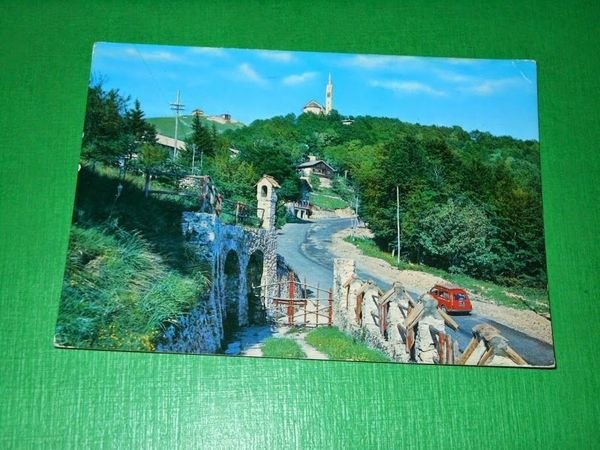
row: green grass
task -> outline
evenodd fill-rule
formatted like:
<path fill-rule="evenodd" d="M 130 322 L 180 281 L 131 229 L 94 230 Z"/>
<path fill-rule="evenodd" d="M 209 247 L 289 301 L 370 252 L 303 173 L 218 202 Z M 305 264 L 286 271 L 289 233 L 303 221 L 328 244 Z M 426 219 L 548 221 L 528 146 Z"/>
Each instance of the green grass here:
<path fill-rule="evenodd" d="M 67 262 L 56 330 L 56 343 L 63 346 L 106 349 L 153 351 L 165 325 L 172 323 L 184 312 L 194 306 L 207 283 L 202 276 L 187 276 L 172 270 L 140 235 L 130 233 L 118 228 L 109 229 L 97 227 L 85 228 L 72 225 Z"/>
<path fill-rule="evenodd" d="M 306 335 L 306 342 L 327 355 L 332 359 L 337 360 L 358 361 L 385 362 L 390 361 L 390 358 L 381 352 L 370 348 L 365 344 L 347 335 L 335 327 L 321 327 L 313 330 Z"/>
<path fill-rule="evenodd" d="M 339 196 L 328 191 L 323 191 L 319 192 L 311 192 L 309 196 L 309 202 L 323 210 L 329 210 L 342 209 L 348 207 L 348 204 Z"/>
<path fill-rule="evenodd" d="M 175 117 L 157 117 L 145 119 L 150 123 L 156 126 L 158 133 L 164 135 L 174 138 L 175 130 Z M 193 118 L 191 115 L 181 115 L 178 127 L 178 139 L 183 140 L 192 133 L 191 125 Z M 211 121 L 201 117 L 202 124 L 210 131 L 214 123 L 218 134 L 230 129 L 235 129 L 245 126 L 240 123 L 223 124 Z"/>
<path fill-rule="evenodd" d="M 186 242 L 180 230 L 181 213 L 193 206 L 189 199 L 175 196 L 145 197 L 143 191 L 143 177 L 129 173 L 122 181 L 116 168 L 97 163 L 94 169 L 84 164 L 79 173 L 74 213 L 56 332 L 56 341 L 58 345 L 90 348 L 152 351 L 158 343 L 164 327 L 189 310 L 208 288 L 208 281 L 203 273 L 209 272 Z M 116 196 L 118 183 L 123 186 L 120 196 Z"/>
<path fill-rule="evenodd" d="M 517 309 L 529 309 L 542 314 L 549 314 L 549 304 L 547 290 L 523 287 L 508 287 L 499 285 L 489 281 L 479 280 L 463 274 L 455 274 L 427 266 L 403 262 L 398 265 L 395 257 L 379 248 L 372 239 L 345 237 L 346 241 L 356 246 L 363 254 L 386 261 L 391 265 L 402 270 L 412 270 L 424 272 L 441 277 L 448 281 L 464 288 L 471 293 L 500 305 L 508 306 Z"/>
<path fill-rule="evenodd" d="M 261 348 L 262 350 L 263 356 L 277 358 L 306 358 L 306 355 L 301 348 L 298 343 L 291 339 L 287 338 L 277 338 L 271 337 L 266 340 Z"/>

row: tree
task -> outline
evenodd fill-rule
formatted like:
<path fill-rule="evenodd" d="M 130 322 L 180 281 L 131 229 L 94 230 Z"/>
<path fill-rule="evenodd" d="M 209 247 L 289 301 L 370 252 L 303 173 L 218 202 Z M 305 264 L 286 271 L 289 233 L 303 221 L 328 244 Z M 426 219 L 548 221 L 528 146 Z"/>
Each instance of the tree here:
<path fill-rule="evenodd" d="M 449 199 L 445 204 L 436 205 L 420 220 L 419 243 L 424 251 L 436 265 L 454 272 L 464 272 L 474 276 L 489 278 L 493 273 L 497 271 L 498 257 L 493 250 L 496 239 L 495 229 L 483 210 L 470 201 Z"/>
<path fill-rule="evenodd" d="M 146 143 L 152 144 L 156 143 L 156 130 L 155 126 L 147 122 L 144 117 L 145 115 L 141 108 L 140 102 L 136 98 L 133 109 L 126 112 L 124 120 L 124 127 L 127 134 L 129 143 L 128 150 L 129 154 L 128 155 L 129 159 L 132 159 L 134 154 L 136 154 L 140 146 Z"/>
<path fill-rule="evenodd" d="M 83 148 L 82 157 L 93 162 L 98 161 L 112 163 L 127 153 L 127 143 L 124 118 L 128 98 L 121 96 L 118 90 L 105 91 L 100 81 L 88 88 L 88 96 L 86 113 L 84 125 Z"/>
<path fill-rule="evenodd" d="M 194 115 L 192 123 L 192 133 L 186 142 L 186 150 L 187 148 L 185 159 L 191 161 L 194 147 L 197 157 L 202 153 L 204 157 L 214 156 L 215 152 L 215 141 L 209 130 L 203 125 L 199 115 Z"/>
<path fill-rule="evenodd" d="M 151 175 L 157 173 L 160 169 L 168 160 L 168 151 L 163 148 L 153 144 L 147 143 L 141 146 L 139 153 L 139 162 L 140 166 L 144 172 L 145 177 L 144 192 L 147 198 L 149 194 L 150 179 Z"/>

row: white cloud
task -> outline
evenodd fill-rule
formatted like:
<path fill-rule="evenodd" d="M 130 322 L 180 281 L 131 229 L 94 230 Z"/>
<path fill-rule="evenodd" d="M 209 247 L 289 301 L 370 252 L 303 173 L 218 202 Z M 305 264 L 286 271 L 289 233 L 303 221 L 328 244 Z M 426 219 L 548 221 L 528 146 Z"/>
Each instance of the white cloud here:
<path fill-rule="evenodd" d="M 283 78 L 282 83 L 289 86 L 302 84 L 313 79 L 317 76 L 317 72 L 305 72 L 301 74 L 295 74 L 287 76 Z"/>
<path fill-rule="evenodd" d="M 147 61 L 170 62 L 176 62 L 180 61 L 180 57 L 170 52 L 166 51 L 139 51 L 136 49 L 129 53 L 133 56 L 138 56 Z"/>
<path fill-rule="evenodd" d="M 451 71 L 441 70 L 436 71 L 437 75 L 441 80 L 454 83 L 463 83 L 474 82 L 476 79 L 470 76 L 457 73 Z"/>
<path fill-rule="evenodd" d="M 411 64 L 418 61 L 419 58 L 407 56 L 397 56 L 375 55 L 356 55 L 346 61 L 346 65 L 366 69 L 378 69 L 396 67 L 401 67 L 408 64 Z"/>
<path fill-rule="evenodd" d="M 175 54 L 171 52 L 163 50 L 156 50 L 152 51 L 146 50 L 141 50 L 134 46 L 123 47 L 121 46 L 116 47 L 104 45 L 98 45 L 94 47 L 94 57 L 98 56 L 107 58 L 118 59 L 125 59 L 138 58 L 146 61 L 169 62 L 182 62 L 181 58 Z"/>
<path fill-rule="evenodd" d="M 254 83 L 263 85 L 267 83 L 267 82 L 261 75 L 256 72 L 250 64 L 246 63 L 242 63 L 238 68 L 238 76 L 245 81 L 253 82 Z"/>
<path fill-rule="evenodd" d="M 210 56 L 211 57 L 223 58 L 227 56 L 226 52 L 223 48 L 201 47 L 195 47 L 190 49 L 190 53 L 198 55 Z"/>
<path fill-rule="evenodd" d="M 295 58 L 293 54 L 294 53 L 282 51 L 271 51 L 265 50 L 263 51 L 259 51 L 257 54 L 260 58 L 271 61 L 278 62 L 288 63 L 294 61 Z"/>
<path fill-rule="evenodd" d="M 460 91 L 465 93 L 469 93 L 482 96 L 488 96 L 517 86 L 523 82 L 523 80 L 519 78 L 507 78 L 503 79 L 482 80 L 461 88 Z"/>
<path fill-rule="evenodd" d="M 472 58 L 469 59 L 465 58 L 442 58 L 441 60 L 449 64 L 454 65 L 476 65 L 485 60 L 483 60 Z"/>
<path fill-rule="evenodd" d="M 391 81 L 383 81 L 373 80 L 369 84 L 374 87 L 378 87 L 390 90 L 394 92 L 413 94 L 424 94 L 436 96 L 443 96 L 447 94 L 446 92 L 432 88 L 432 87 L 423 83 L 415 81 L 399 81 L 395 80 Z"/>

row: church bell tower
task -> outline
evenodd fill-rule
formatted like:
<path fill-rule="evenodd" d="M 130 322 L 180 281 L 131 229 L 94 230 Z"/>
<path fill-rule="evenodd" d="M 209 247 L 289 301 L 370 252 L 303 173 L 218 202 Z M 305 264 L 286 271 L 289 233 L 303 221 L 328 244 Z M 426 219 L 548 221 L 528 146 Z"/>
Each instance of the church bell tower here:
<path fill-rule="evenodd" d="M 328 84 L 327 82 L 326 91 L 325 112 L 326 115 L 330 114 L 331 110 L 332 110 L 333 90 L 333 86 L 331 78 L 331 73 L 329 73 Z"/>

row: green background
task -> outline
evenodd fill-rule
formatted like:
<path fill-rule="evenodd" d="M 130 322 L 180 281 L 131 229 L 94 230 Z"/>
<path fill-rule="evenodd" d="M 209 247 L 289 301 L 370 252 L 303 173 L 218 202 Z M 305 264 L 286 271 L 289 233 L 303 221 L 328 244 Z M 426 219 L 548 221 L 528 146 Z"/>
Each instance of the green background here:
<path fill-rule="evenodd" d="M 453 1 L 410 2 L 300 1 L 261 1 L 227 2 L 111 1 L 81 2 L 3 2 L 0 11 L 0 295 L 2 324 L 0 328 L 0 448 L 434 448 L 592 448 L 600 442 L 598 393 L 600 373 L 598 311 L 600 262 L 597 242 L 600 192 L 598 57 L 599 5 L 597 1 Z M 233 47 L 497 58 L 528 58 L 538 60 L 541 149 L 548 265 L 557 365 L 554 371 L 281 360 L 66 350 L 54 349 L 52 343 L 68 237 L 92 46 L 94 41 L 109 41 Z"/>

